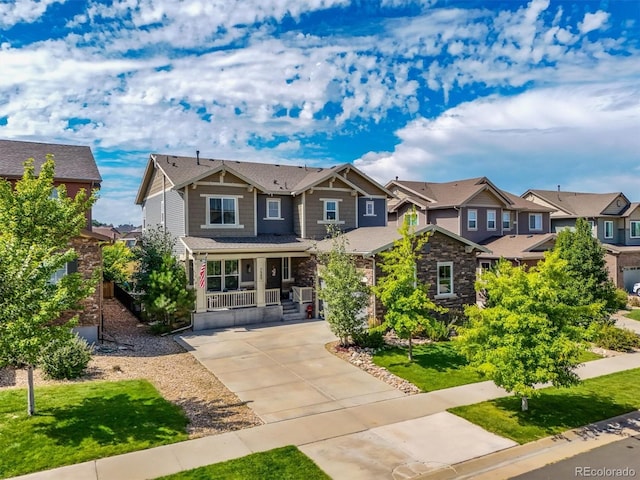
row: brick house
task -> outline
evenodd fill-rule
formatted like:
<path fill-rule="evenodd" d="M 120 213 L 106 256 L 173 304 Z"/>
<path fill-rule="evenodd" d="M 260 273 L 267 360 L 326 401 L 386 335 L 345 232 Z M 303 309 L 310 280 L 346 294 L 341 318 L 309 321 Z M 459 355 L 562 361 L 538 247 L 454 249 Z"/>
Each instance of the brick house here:
<path fill-rule="evenodd" d="M 55 162 L 54 186 L 65 185 L 69 196 L 73 197 L 82 189 L 88 192 L 99 188 L 102 180 L 90 147 L 6 140 L 0 140 L 0 177 L 8 180 L 13 183 L 21 178 L 24 172 L 24 161 L 33 157 L 36 174 L 48 154 L 53 154 Z M 92 213 L 90 209 L 86 214 L 87 223 L 79 236 L 71 240 L 70 244 L 78 254 L 78 260 L 69 263 L 55 276 L 78 272 L 86 279 L 89 279 L 102 268 L 102 259 L 101 242 L 110 240 L 109 238 L 92 231 Z M 102 285 L 100 282 L 94 293 L 82 302 L 82 309 L 77 312 L 66 312 L 65 318 L 77 313 L 80 318 L 76 331 L 90 343 L 97 342 L 100 337 L 102 317 Z"/>
<path fill-rule="evenodd" d="M 437 305 L 448 308 L 452 311 L 462 311 L 464 306 L 476 303 L 476 293 L 474 287 L 476 277 L 477 253 L 491 253 L 487 248 L 475 243 L 436 225 L 424 225 L 416 230 L 416 235 L 429 235 L 429 239 L 422 250 L 422 256 L 417 266 L 417 276 L 420 282 L 429 284 L 429 295 Z M 347 251 L 356 257 L 357 266 L 362 269 L 363 275 L 369 286 L 375 285 L 377 280 L 382 274 L 380 267 L 381 260 L 380 253 L 392 248 L 396 240 L 401 239 L 396 225 L 354 230 L 346 233 Z M 381 304 L 372 295 L 367 315 L 382 321 L 384 312 Z M 326 239 L 317 243 L 316 249 L 320 252 L 328 252 L 332 247 L 332 240 Z"/>

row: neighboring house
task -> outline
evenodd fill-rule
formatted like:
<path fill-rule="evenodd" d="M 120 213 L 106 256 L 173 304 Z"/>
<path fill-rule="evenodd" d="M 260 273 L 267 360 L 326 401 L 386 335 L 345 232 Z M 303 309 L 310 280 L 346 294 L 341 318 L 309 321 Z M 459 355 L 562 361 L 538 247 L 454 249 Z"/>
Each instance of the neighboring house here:
<path fill-rule="evenodd" d="M 533 203 L 500 189 L 485 177 L 475 178 L 442 183 L 393 180 L 385 186 L 397 197 L 389 203 L 389 223 L 399 225 L 406 216 L 410 216 L 409 221 L 418 228 L 427 225 L 436 225 L 470 241 L 481 244 L 493 252 L 492 259 L 485 258 L 485 263 L 503 257 L 516 263 L 527 254 L 526 247 L 533 242 L 525 241 L 520 237 L 541 237 L 550 232 L 550 208 Z M 506 235 L 516 240 L 511 242 L 499 241 Z M 518 244 L 525 249 L 521 251 L 513 249 Z"/>
<path fill-rule="evenodd" d="M 520 265 L 535 266 L 539 261 L 544 259 L 545 252 L 554 248 L 556 236 L 555 232 L 537 235 L 506 235 L 482 244 L 491 251 L 478 254 L 479 267 L 483 270 L 491 268 L 500 258 L 508 259 L 516 265 Z"/>
<path fill-rule="evenodd" d="M 86 146 L 78 146 L 5 140 L 0 140 L 0 176 L 14 183 L 24 175 L 24 161 L 33 157 L 36 173 L 46 159 L 47 154 L 53 154 L 55 162 L 55 186 L 65 184 L 69 196 L 73 197 L 82 189 L 88 192 L 99 188 L 102 180 L 90 148 Z M 80 272 L 85 279 L 91 278 L 95 271 L 102 268 L 102 255 L 100 243 L 109 239 L 91 230 L 92 213 L 90 209 L 86 214 L 87 222 L 79 237 L 74 238 L 71 243 L 78 254 L 78 260 L 69 263 L 54 276 L 54 280 L 68 273 Z M 100 337 L 102 314 L 102 287 L 100 283 L 93 294 L 82 302 L 82 310 L 68 313 L 65 317 L 75 313 L 79 315 L 78 333 L 90 342 L 96 342 Z"/>
<path fill-rule="evenodd" d="M 118 241 L 124 242 L 129 249 L 130 249 L 137 245 L 138 241 L 142 234 L 142 228 L 137 228 L 128 232 L 124 232 L 119 235 Z"/>
<path fill-rule="evenodd" d="M 111 242 L 114 242 L 120 238 L 121 234 L 115 227 L 111 226 L 93 226 L 92 229 L 93 232 L 100 234 L 110 239 Z"/>
<path fill-rule="evenodd" d="M 563 229 L 573 227 L 578 218 L 584 218 L 591 224 L 593 236 L 601 242 L 607 251 L 607 262 L 611 278 L 617 287 L 631 291 L 634 283 L 640 282 L 640 212 L 639 203 L 632 202 L 621 192 L 605 193 L 563 192 L 559 190 L 541 190 L 531 189 L 522 194 L 523 198 L 553 210 L 550 217 L 552 231 L 557 232 Z"/>
<path fill-rule="evenodd" d="M 388 190 L 349 164 L 323 168 L 244 162 L 151 154 L 136 199 L 143 212 L 143 230 L 157 226 L 178 238 L 175 255 L 185 261 L 190 281 L 197 294 L 193 328 L 199 329 L 289 318 L 285 311 L 300 312 L 314 299 L 315 267 L 310 250 L 315 240 L 324 238 L 330 224 L 346 231 L 386 225 L 387 200 L 392 197 Z"/>
<path fill-rule="evenodd" d="M 417 264 L 417 276 L 420 282 L 429 284 L 429 296 L 436 304 L 450 309 L 454 312 L 461 312 L 464 306 L 474 304 L 476 300 L 475 286 L 477 258 L 477 253 L 490 254 L 489 249 L 461 237 L 437 225 L 423 225 L 415 230 L 416 235 L 430 235 L 421 253 L 422 257 Z M 356 256 L 357 267 L 362 269 L 363 277 L 371 287 L 383 274 L 380 268 L 380 253 L 393 248 L 394 242 L 401 237 L 395 224 L 384 227 L 363 228 L 347 232 L 345 236 L 347 241 L 347 252 Z M 368 315 L 380 321 L 383 317 L 383 306 L 372 297 L 369 308 Z M 321 252 L 329 252 L 332 247 L 332 239 L 326 239 L 318 242 L 316 249 Z"/>

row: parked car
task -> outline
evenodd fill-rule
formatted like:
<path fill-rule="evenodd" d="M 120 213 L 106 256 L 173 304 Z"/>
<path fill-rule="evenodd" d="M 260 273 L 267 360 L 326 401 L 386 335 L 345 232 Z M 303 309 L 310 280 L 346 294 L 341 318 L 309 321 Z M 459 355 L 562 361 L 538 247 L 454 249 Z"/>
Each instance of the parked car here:
<path fill-rule="evenodd" d="M 635 283 L 633 287 L 633 293 L 639 296 L 640 296 L 640 281 L 639 283 Z"/>

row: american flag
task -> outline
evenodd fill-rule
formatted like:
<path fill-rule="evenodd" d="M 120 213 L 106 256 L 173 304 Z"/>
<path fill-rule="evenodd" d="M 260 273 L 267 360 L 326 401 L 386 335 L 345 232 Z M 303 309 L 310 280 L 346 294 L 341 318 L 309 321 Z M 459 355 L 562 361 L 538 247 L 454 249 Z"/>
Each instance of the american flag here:
<path fill-rule="evenodd" d="M 201 264 L 200 270 L 199 273 L 199 285 L 200 289 L 204 289 L 205 288 L 206 278 L 206 261 L 203 260 Z"/>

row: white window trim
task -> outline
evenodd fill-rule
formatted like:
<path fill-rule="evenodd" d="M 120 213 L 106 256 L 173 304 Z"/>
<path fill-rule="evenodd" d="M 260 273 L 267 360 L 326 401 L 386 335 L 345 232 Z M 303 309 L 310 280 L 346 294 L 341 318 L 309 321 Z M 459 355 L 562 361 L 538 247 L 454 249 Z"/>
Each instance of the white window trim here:
<path fill-rule="evenodd" d="M 239 199 L 244 197 L 241 195 L 213 195 L 201 194 L 201 197 L 205 197 L 206 207 L 206 213 L 205 224 L 200 225 L 200 228 L 205 229 L 240 229 L 244 228 L 244 225 L 238 223 L 240 214 L 239 203 Z M 210 217 L 210 199 L 234 199 L 235 220 L 235 224 L 213 224 L 209 223 Z"/>
<path fill-rule="evenodd" d="M 477 231 L 478 227 L 478 214 L 477 209 L 471 209 L 467 210 L 467 230 L 472 231 Z M 474 215 L 473 221 L 475 222 L 475 226 L 471 228 L 471 214 L 473 211 Z"/>
<path fill-rule="evenodd" d="M 281 266 L 281 270 L 282 280 L 285 281 L 291 281 L 294 279 L 291 275 L 291 257 L 282 257 Z M 287 261 L 288 267 L 287 265 L 288 276 L 286 277 L 284 276 L 285 270 L 284 266 L 285 260 Z"/>
<path fill-rule="evenodd" d="M 375 213 L 375 202 L 371 200 L 367 200 L 365 203 L 365 211 L 364 216 L 373 217 L 377 216 Z M 369 207 L 371 207 L 371 213 L 369 213 Z"/>
<path fill-rule="evenodd" d="M 447 262 L 437 262 L 436 279 L 436 288 L 437 290 L 435 299 L 455 297 L 454 274 L 453 264 L 452 260 Z M 440 291 L 440 267 L 444 266 L 450 266 L 450 282 L 451 290 L 450 292 L 442 293 Z"/>
<path fill-rule="evenodd" d="M 226 286 L 226 277 L 237 277 L 238 288 L 240 288 L 241 278 L 241 274 L 240 267 L 241 263 L 240 259 L 219 259 L 214 260 L 209 260 L 206 262 L 220 262 L 220 275 L 208 275 L 208 264 L 207 269 L 206 281 L 208 282 L 208 278 L 216 277 L 220 277 L 221 287 L 220 292 L 216 291 L 208 291 L 206 284 L 205 286 L 205 291 L 211 293 L 218 293 L 228 291 L 237 291 L 235 290 L 229 290 Z M 236 261 L 238 266 L 238 274 L 225 274 L 226 264 L 229 261 Z"/>
<path fill-rule="evenodd" d="M 613 221 L 609 220 L 610 221 L 604 221 L 604 238 L 607 239 L 613 239 Z M 610 233 L 611 234 L 607 235 L 607 225 L 610 225 L 611 229 L 610 228 Z"/>
<path fill-rule="evenodd" d="M 323 202 L 323 219 L 317 221 L 317 224 L 345 224 L 346 221 L 340 220 L 340 211 L 339 206 L 342 199 L 320 198 L 320 201 Z M 331 220 L 327 219 L 327 202 L 335 202 L 336 208 L 336 220 Z"/>
<path fill-rule="evenodd" d="M 542 222 L 543 224 L 543 217 L 541 213 L 530 213 L 529 216 L 529 230 L 532 231 L 542 231 L 543 229 Z M 533 218 L 540 218 L 540 224 L 538 228 L 536 225 L 537 222 L 534 221 L 534 225 L 532 228 L 531 219 Z"/>
<path fill-rule="evenodd" d="M 493 209 L 489 209 L 491 210 L 487 210 L 487 230 L 490 231 L 496 231 L 497 229 L 497 211 Z M 490 218 L 490 213 L 493 213 L 493 222 L 494 226 L 492 227 L 489 226 Z"/>
<path fill-rule="evenodd" d="M 640 238 L 640 235 L 633 235 L 633 224 L 640 224 L 640 221 L 630 221 L 630 226 L 629 230 L 630 238 Z"/>
<path fill-rule="evenodd" d="M 281 199 L 279 198 L 268 198 L 267 197 L 265 207 L 266 205 L 266 216 L 262 219 L 265 220 L 285 220 L 282 216 L 281 203 Z M 271 202 L 275 202 L 278 206 L 278 216 L 276 217 L 270 217 L 269 214 L 269 203 Z"/>
<path fill-rule="evenodd" d="M 418 212 L 409 211 L 404 214 L 404 217 L 406 217 L 409 219 L 408 222 L 409 226 L 418 226 L 419 224 L 419 216 Z M 410 218 L 415 215 L 415 220 L 416 218 L 415 224 L 412 224 Z"/>
<path fill-rule="evenodd" d="M 502 226 L 503 230 L 511 230 L 511 212 L 503 212 L 502 215 Z M 505 216 L 507 217 L 508 221 L 508 225 L 509 226 L 505 227 Z"/>

